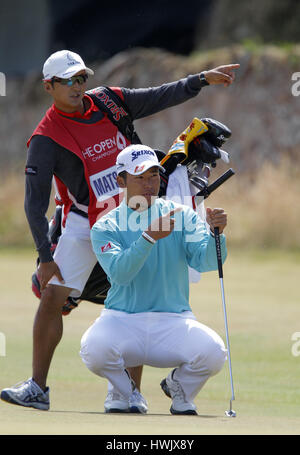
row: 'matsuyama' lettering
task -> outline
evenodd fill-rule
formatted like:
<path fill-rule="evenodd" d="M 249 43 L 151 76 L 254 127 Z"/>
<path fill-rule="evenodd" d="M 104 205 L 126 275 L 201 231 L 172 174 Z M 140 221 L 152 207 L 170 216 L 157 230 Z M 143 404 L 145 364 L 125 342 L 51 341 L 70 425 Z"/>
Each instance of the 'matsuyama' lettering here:
<path fill-rule="evenodd" d="M 109 193 L 114 190 L 118 188 L 118 186 L 116 182 L 116 178 L 117 176 L 116 172 L 111 172 L 113 173 L 109 173 L 102 177 L 97 178 L 93 183 L 98 196 L 102 196 L 105 194 Z"/>

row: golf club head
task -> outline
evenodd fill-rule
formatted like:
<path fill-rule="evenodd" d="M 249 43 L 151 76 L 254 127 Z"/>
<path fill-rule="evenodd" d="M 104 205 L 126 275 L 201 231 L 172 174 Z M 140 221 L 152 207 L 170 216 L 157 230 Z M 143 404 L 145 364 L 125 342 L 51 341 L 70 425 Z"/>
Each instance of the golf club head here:
<path fill-rule="evenodd" d="M 236 412 L 233 410 L 227 410 L 229 411 L 225 411 L 225 415 L 228 417 L 236 417 Z"/>

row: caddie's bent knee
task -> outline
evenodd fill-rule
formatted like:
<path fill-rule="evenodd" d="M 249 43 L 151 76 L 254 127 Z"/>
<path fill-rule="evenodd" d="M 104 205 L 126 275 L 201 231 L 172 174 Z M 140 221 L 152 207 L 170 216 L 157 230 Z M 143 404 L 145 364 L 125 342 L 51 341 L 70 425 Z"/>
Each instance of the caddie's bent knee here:
<path fill-rule="evenodd" d="M 58 292 L 57 290 L 54 286 L 51 285 L 46 287 L 44 291 L 42 291 L 40 302 L 40 304 L 43 308 L 50 312 L 53 312 L 60 311 L 66 300 L 66 293 L 63 294 L 60 292 L 62 288 L 60 288 Z"/>

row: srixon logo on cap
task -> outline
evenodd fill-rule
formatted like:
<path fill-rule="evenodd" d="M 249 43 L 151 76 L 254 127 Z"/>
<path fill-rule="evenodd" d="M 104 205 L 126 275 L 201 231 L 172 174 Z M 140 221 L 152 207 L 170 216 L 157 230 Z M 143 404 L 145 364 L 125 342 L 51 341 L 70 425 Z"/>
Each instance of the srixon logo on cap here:
<path fill-rule="evenodd" d="M 150 150 L 141 150 L 137 151 L 133 151 L 131 155 L 132 155 L 132 161 L 136 160 L 139 156 L 145 155 L 149 155 L 156 156 L 155 153 Z"/>
<path fill-rule="evenodd" d="M 67 65 L 70 66 L 78 64 L 82 63 L 81 62 L 74 59 L 74 57 L 69 53 L 67 53 L 67 58 L 68 60 Z"/>

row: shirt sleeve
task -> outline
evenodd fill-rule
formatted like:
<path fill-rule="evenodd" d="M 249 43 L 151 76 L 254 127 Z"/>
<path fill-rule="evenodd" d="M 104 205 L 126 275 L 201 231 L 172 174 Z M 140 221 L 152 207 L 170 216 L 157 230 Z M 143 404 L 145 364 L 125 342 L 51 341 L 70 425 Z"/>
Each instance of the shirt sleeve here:
<path fill-rule="evenodd" d="M 120 240 L 119 241 L 117 231 L 110 230 L 108 224 L 99 222 L 97 226 L 94 225 L 91 231 L 91 240 L 93 249 L 100 264 L 111 282 L 114 282 L 119 285 L 128 285 L 134 278 L 141 269 L 145 262 L 153 246 L 153 245 L 141 236 L 131 244 L 129 248 L 124 248 Z"/>
<path fill-rule="evenodd" d="M 184 211 L 184 228 L 183 232 L 184 238 L 184 246 L 188 263 L 190 267 L 202 273 L 212 271 L 218 269 L 215 241 L 214 237 L 209 233 L 207 231 L 206 225 L 200 218 L 198 214 L 191 209 Z M 221 233 L 220 238 L 222 261 L 224 263 L 227 256 L 227 252 L 225 235 Z"/>
<path fill-rule="evenodd" d="M 53 260 L 50 248 L 51 244 L 48 235 L 48 221 L 46 214 L 48 208 L 51 193 L 53 173 L 55 162 L 55 151 L 52 146 L 51 142 L 48 138 L 41 136 L 34 136 L 31 141 L 29 146 L 26 166 L 25 171 L 25 195 L 24 208 L 29 225 L 39 256 L 40 262 L 49 262 Z"/>
<path fill-rule="evenodd" d="M 129 110 L 133 120 L 149 116 L 163 110 L 180 104 L 196 96 L 200 92 L 202 85 L 198 74 L 192 75 L 174 82 L 164 84 L 157 87 L 142 88 L 134 89 L 122 88 L 122 92 L 124 97 L 124 101 Z"/>

